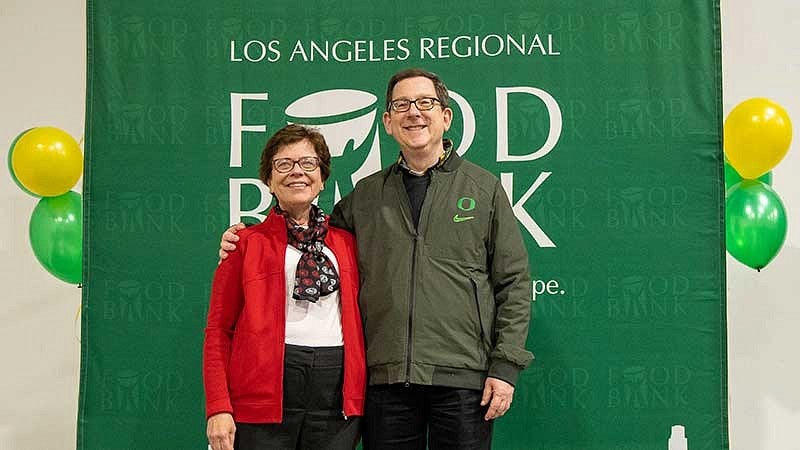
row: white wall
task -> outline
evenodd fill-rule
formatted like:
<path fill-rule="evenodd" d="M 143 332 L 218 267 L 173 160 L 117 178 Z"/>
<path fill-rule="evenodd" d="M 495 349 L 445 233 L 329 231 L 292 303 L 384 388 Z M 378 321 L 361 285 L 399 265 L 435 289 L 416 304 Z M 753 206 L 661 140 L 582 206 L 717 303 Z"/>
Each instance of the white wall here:
<path fill-rule="evenodd" d="M 0 287 L 0 341 L 2 361 L 0 368 L 0 396 L 5 402 L 0 411 L 0 449 L 75 449 L 79 360 L 79 289 L 61 282 L 44 271 L 32 255 L 27 238 L 28 219 L 37 200 L 25 194 L 12 182 L 5 166 L 7 154 L 3 150 L 0 172 Z M 800 274 L 800 167 L 800 137 L 796 138 L 787 158 L 774 170 L 774 186 L 785 203 L 791 229 L 781 254 L 760 274 L 728 258 L 728 304 L 730 432 L 732 450 L 800 450 L 796 435 L 800 417 L 800 361 L 795 357 L 800 335 L 800 300 L 794 283 Z M 2 0 L 0 7 L 0 62 L 0 148 L 6 149 L 16 135 L 29 127 L 49 125 L 61 128 L 79 139 L 83 131 L 85 99 L 85 2 L 81 0 Z M 800 133 L 800 41 L 796 38 L 800 24 L 800 4 L 794 0 L 755 2 L 748 0 L 722 0 L 724 67 L 724 113 L 748 97 L 768 96 L 786 107 Z"/>
<path fill-rule="evenodd" d="M 85 97 L 85 3 L 79 0 L 46 1 L 42 0 L 0 0 L 0 141 L 2 167 L 0 171 L 0 320 L 0 395 L 4 404 L 0 409 L 0 450 L 34 450 L 75 449 L 75 442 L 80 350 L 80 325 L 76 318 L 80 302 L 80 290 L 58 280 L 45 271 L 33 256 L 28 239 L 28 221 L 37 200 L 21 191 L 10 177 L 7 167 L 7 151 L 13 139 L 21 132 L 31 127 L 49 125 L 59 127 L 79 140 L 83 132 Z"/>
<path fill-rule="evenodd" d="M 747 0 L 722 0 L 723 50 L 723 88 L 724 110 L 726 114 L 741 101 L 753 97 L 769 97 L 784 106 L 794 123 L 794 142 L 787 156 L 773 171 L 773 186 L 784 202 L 789 224 L 787 240 L 778 256 L 759 274 L 728 257 L 728 290 L 729 410 L 731 450 L 765 449 L 774 450 L 798 450 L 800 446 L 797 435 L 800 424 L 800 361 L 796 358 L 800 334 L 800 295 L 798 291 L 800 272 L 800 143 L 800 42 L 797 38 L 800 28 L 800 3 L 793 0 L 758 2 Z"/>

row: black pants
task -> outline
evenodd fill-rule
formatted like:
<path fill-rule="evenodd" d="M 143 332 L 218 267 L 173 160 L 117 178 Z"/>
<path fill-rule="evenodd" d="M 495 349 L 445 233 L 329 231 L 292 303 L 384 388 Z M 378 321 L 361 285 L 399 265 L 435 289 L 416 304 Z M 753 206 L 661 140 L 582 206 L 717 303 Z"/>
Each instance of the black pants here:
<path fill-rule="evenodd" d="M 343 347 L 306 347 L 287 344 L 284 362 L 283 422 L 279 424 L 256 424 L 238 423 L 234 443 L 234 450 L 352 450 L 357 445 L 360 429 L 360 419 L 355 417 L 344 418 L 342 411 Z"/>
<path fill-rule="evenodd" d="M 367 388 L 363 444 L 365 450 L 425 450 L 427 444 L 430 450 L 487 450 L 491 448 L 492 429 L 493 421 L 485 421 L 484 417 L 488 407 L 479 405 L 483 392 L 476 390 L 431 386 L 394 384 L 373 386 Z"/>

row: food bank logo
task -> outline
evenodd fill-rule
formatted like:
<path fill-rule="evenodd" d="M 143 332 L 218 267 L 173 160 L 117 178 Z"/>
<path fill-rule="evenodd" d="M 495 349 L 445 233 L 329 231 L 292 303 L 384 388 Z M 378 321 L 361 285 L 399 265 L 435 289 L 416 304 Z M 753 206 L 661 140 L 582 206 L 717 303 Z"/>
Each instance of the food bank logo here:
<path fill-rule="evenodd" d="M 690 368 L 683 366 L 656 366 L 650 367 L 637 365 L 624 367 L 609 367 L 608 372 L 609 389 L 608 394 L 608 408 L 639 409 L 665 409 L 688 408 L 690 399 L 689 386 L 694 374 Z"/>
<path fill-rule="evenodd" d="M 689 193 L 685 187 L 679 186 L 630 186 L 609 189 L 606 194 L 607 208 L 606 206 L 607 224 L 608 229 L 622 229 L 644 231 L 669 228 L 687 228 L 688 226 L 684 216 L 687 210 Z"/>
<path fill-rule="evenodd" d="M 633 322 L 660 319 L 684 318 L 689 317 L 689 300 L 692 290 L 692 284 L 689 278 L 680 274 L 671 274 L 667 275 L 653 275 L 646 277 L 635 275 L 618 277 L 614 276 L 608 278 L 608 318 L 618 321 Z"/>
<path fill-rule="evenodd" d="M 292 102 L 284 110 L 285 122 L 318 127 L 328 142 L 333 158 L 332 177 L 318 202 L 324 211 L 331 211 L 336 201 L 350 192 L 357 181 L 381 169 L 381 154 L 379 134 L 379 100 L 373 93 L 348 89 L 334 89 L 311 93 Z M 497 163 L 524 163 L 546 157 L 556 146 L 562 131 L 561 109 L 554 97 L 544 90 L 529 86 L 495 87 L 495 125 L 497 141 L 495 159 Z M 527 170 L 514 173 L 525 165 L 514 164 L 508 172 L 500 171 L 499 178 L 517 219 L 541 248 L 557 246 L 526 209 L 525 205 L 553 172 L 545 171 L 532 174 Z M 509 104 L 508 96 L 536 96 L 547 111 L 549 127 L 543 144 L 528 142 L 521 146 L 516 145 L 514 155 L 510 150 Z M 256 178 L 229 178 L 229 223 L 233 224 L 251 218 L 263 222 L 272 200 L 271 192 Z M 269 92 L 236 93 L 230 92 L 230 168 L 242 167 L 243 134 L 247 132 L 259 132 L 266 141 L 268 134 L 266 123 L 248 123 L 243 120 L 244 103 L 269 102 Z M 462 156 L 471 148 L 477 129 L 476 116 L 470 101 L 456 92 L 449 91 L 452 104 L 458 111 L 456 119 L 461 121 L 458 136 L 449 135 L 458 144 L 454 151 Z M 257 195 L 248 194 L 243 199 L 243 190 L 252 191 L 254 186 Z"/>
<path fill-rule="evenodd" d="M 602 26 L 604 50 L 610 54 L 641 54 L 655 52 L 674 52 L 682 50 L 685 45 L 681 38 L 685 33 L 685 22 L 684 17 L 681 13 L 674 11 L 651 11 L 644 13 L 634 10 L 629 11 L 604 13 L 600 19 Z"/>
<path fill-rule="evenodd" d="M 187 20 L 180 18 L 148 17 L 142 16 L 118 16 L 110 15 L 98 21 L 98 26 L 106 32 L 105 51 L 114 56 L 137 62 L 148 59 L 158 61 L 179 62 L 187 60 L 187 44 L 191 41 L 187 38 L 192 27 Z"/>
<path fill-rule="evenodd" d="M 178 193 L 152 192 L 121 192 L 110 190 L 104 194 L 106 204 L 113 206 L 104 211 L 104 220 L 103 225 L 106 231 L 112 232 L 137 234 L 154 232 L 161 233 L 178 234 L 183 233 L 183 220 L 187 213 L 186 200 L 184 196 Z"/>
<path fill-rule="evenodd" d="M 521 380 L 525 388 L 519 391 L 527 406 L 532 409 L 544 409 L 548 410 L 561 409 L 573 410 L 578 409 L 588 409 L 591 402 L 592 384 L 592 378 L 589 371 L 582 367 L 556 367 L 544 368 L 537 366 L 528 369 L 521 374 Z"/>
<path fill-rule="evenodd" d="M 136 324 L 143 327 L 161 324 L 172 324 L 184 322 L 194 317 L 194 311 L 189 310 L 189 305 L 186 301 L 186 287 L 184 283 L 173 281 L 165 282 L 153 281 L 123 280 L 118 282 L 113 280 L 106 280 L 104 285 L 105 291 L 102 307 L 103 320 L 118 323 Z"/>
<path fill-rule="evenodd" d="M 183 375 L 177 370 L 173 368 L 150 370 L 126 367 L 121 367 L 116 370 L 109 371 L 101 376 L 101 385 L 102 391 L 101 410 L 106 414 L 133 417 L 140 416 L 144 413 L 176 414 L 183 410 L 183 406 L 186 401 L 186 382 Z"/>

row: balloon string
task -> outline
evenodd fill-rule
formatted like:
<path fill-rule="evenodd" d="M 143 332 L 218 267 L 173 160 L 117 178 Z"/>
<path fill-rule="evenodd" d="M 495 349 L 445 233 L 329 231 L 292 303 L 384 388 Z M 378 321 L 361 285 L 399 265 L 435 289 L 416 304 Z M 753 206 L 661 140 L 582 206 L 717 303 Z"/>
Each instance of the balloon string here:
<path fill-rule="evenodd" d="M 80 319 L 82 307 L 82 304 L 79 304 L 76 313 L 74 320 L 73 331 L 74 336 L 77 342 L 79 343 L 81 342 L 79 330 L 78 332 L 78 323 Z"/>

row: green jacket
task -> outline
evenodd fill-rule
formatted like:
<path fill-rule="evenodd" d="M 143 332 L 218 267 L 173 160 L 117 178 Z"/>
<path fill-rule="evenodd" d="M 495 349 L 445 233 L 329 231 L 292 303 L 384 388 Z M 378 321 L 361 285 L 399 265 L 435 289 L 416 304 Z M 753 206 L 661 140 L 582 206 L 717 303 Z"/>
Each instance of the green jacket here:
<path fill-rule="evenodd" d="M 356 235 L 361 278 L 360 305 L 365 333 L 369 384 L 407 383 L 481 389 L 487 375 L 515 384 L 519 373 L 532 359 L 532 354 L 525 349 L 532 297 L 527 255 L 514 214 L 499 180 L 492 174 L 452 153 L 446 162 L 432 172 L 430 184 L 421 210 L 418 231 L 413 225 L 408 197 L 403 186 L 401 169 L 395 164 L 360 181 L 352 192 L 338 203 L 331 217 L 331 224 L 350 230 Z"/>

